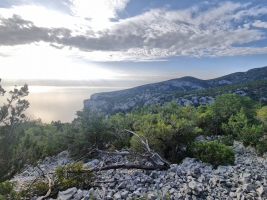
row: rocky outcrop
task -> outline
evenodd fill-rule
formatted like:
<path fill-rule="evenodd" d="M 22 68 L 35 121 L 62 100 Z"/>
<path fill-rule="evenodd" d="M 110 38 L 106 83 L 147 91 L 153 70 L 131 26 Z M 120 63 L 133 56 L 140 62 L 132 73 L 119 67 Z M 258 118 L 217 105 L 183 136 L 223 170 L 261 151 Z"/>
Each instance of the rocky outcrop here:
<path fill-rule="evenodd" d="M 212 200 L 223 199 L 257 199 L 262 200 L 267 199 L 267 155 L 264 157 L 258 157 L 253 149 L 245 148 L 241 143 L 235 142 L 234 149 L 236 156 L 235 165 L 231 166 L 220 166 L 216 169 L 210 165 L 192 158 L 185 158 L 181 164 L 172 164 L 170 169 L 165 171 L 120 170 L 111 170 L 98 172 L 96 178 L 95 182 L 99 186 L 88 190 L 83 190 L 75 188 L 71 188 L 65 191 L 61 191 L 56 199 L 60 200 L 103 199 L 136 199 L 142 197 L 153 200 L 160 199 L 208 199 Z M 95 166 L 102 163 L 101 159 L 110 159 L 111 162 L 120 162 L 123 157 L 118 156 L 114 157 L 95 159 L 85 164 L 85 166 Z"/>
<path fill-rule="evenodd" d="M 169 197 L 172 199 L 267 199 L 267 159 L 258 157 L 252 149 L 246 149 L 239 143 L 235 143 L 234 148 L 236 155 L 236 161 L 234 166 L 220 166 L 216 169 L 214 169 L 209 165 L 191 158 L 186 158 L 180 165 L 174 164 L 171 167 L 168 171 L 154 171 L 150 172 L 134 171 L 127 171 L 123 170 L 117 171 L 100 172 L 97 177 L 101 177 L 99 181 L 108 180 L 112 182 L 102 184 L 102 189 L 91 189 L 87 194 L 99 199 L 129 199 L 141 197 L 144 197 L 148 199 L 161 199 L 164 197 Z"/>
<path fill-rule="evenodd" d="M 26 166 L 23 171 L 15 176 L 9 181 L 16 183 L 16 190 L 20 191 L 19 190 L 27 188 L 29 184 L 30 184 L 35 180 L 38 178 L 43 176 L 43 174 L 47 174 L 54 173 L 57 167 L 72 163 L 73 161 L 70 157 L 68 151 L 64 151 L 53 157 L 48 157 L 38 163 L 38 167 L 36 166 Z"/>
<path fill-rule="evenodd" d="M 203 80 L 198 79 L 191 77 L 182 77 L 184 78 L 166 81 L 158 83 L 151 84 L 140 86 L 135 88 L 118 91 L 96 94 L 92 95 L 90 99 L 84 101 L 84 107 L 93 110 L 112 113 L 129 111 L 130 110 L 141 106 L 145 106 L 153 104 L 160 104 L 168 101 L 179 100 L 173 96 L 173 92 L 180 92 L 196 90 L 204 89 L 208 87 L 207 83 Z"/>
<path fill-rule="evenodd" d="M 76 198 L 77 198 L 77 194 L 78 192 L 77 188 L 73 187 L 74 188 L 70 188 L 64 191 L 58 193 L 58 197 L 57 200 L 70 200 Z M 78 197 L 80 197 L 79 195 Z"/>

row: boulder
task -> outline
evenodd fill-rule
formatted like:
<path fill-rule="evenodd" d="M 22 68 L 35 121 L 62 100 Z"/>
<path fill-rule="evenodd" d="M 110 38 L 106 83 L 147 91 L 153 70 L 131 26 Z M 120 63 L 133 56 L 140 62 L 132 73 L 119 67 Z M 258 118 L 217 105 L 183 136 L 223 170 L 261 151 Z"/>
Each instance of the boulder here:
<path fill-rule="evenodd" d="M 77 188 L 75 187 L 71 188 L 70 188 L 64 191 L 58 193 L 58 195 L 57 200 L 69 200 L 73 199 L 73 197 L 77 192 Z"/>

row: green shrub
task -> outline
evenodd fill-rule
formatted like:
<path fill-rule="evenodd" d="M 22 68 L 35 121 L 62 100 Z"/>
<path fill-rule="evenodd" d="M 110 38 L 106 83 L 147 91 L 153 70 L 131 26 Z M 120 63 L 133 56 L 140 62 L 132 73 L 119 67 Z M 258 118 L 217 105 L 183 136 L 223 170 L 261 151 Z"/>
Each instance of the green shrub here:
<path fill-rule="evenodd" d="M 49 185 L 48 185 L 47 181 L 43 180 L 37 180 L 36 182 L 32 183 L 33 184 L 20 191 L 21 198 L 22 197 L 24 197 L 24 199 L 29 199 L 35 196 L 42 196 L 46 194 L 49 189 Z M 53 189 L 52 192 L 53 194 Z"/>
<path fill-rule="evenodd" d="M 257 111 L 257 117 L 263 124 L 264 122 L 264 124 L 267 128 L 267 106 L 265 106 L 263 107 Z"/>
<path fill-rule="evenodd" d="M 1 182 L 0 185 L 0 200 L 6 200 L 10 199 L 14 200 L 18 200 L 20 199 L 19 195 L 14 189 L 14 183 L 8 182 L 10 181 L 4 181 L 6 182 Z"/>
<path fill-rule="evenodd" d="M 219 140 L 219 142 L 225 145 L 229 146 L 233 146 L 234 141 L 234 137 L 231 135 L 224 135 L 226 136 L 222 136 Z"/>
<path fill-rule="evenodd" d="M 88 148 L 93 147 L 100 148 L 98 149 L 103 149 L 110 145 L 114 141 L 115 137 L 113 133 L 112 135 L 110 124 L 107 122 L 107 118 L 103 114 L 95 112 L 85 109 L 85 110 L 77 112 L 77 117 L 72 123 L 72 132 L 68 136 L 68 142 L 69 146 L 68 147 L 71 152 L 71 154 L 75 156 L 79 156 L 88 153 Z"/>
<path fill-rule="evenodd" d="M 239 134 L 238 139 L 246 146 L 253 146 L 255 147 L 261 139 L 263 135 L 263 126 L 259 125 L 252 125 L 250 126 L 244 127 L 241 133 Z"/>
<path fill-rule="evenodd" d="M 241 109 L 241 111 L 236 114 L 231 116 L 227 122 L 222 124 L 222 129 L 223 131 L 226 135 L 230 135 L 236 138 L 243 132 L 245 128 L 249 126 L 249 121 L 243 109 Z"/>
<path fill-rule="evenodd" d="M 151 148 L 160 153 L 164 157 L 169 160 L 175 162 L 182 160 L 186 156 L 187 152 L 187 147 L 191 144 L 194 139 L 201 131 L 201 129 L 197 127 L 194 121 L 183 118 L 180 118 L 176 115 L 172 115 L 168 118 L 159 114 L 147 114 L 143 116 L 140 116 L 140 121 L 139 119 L 135 127 L 137 133 L 142 137 L 147 139 Z M 140 142 L 136 136 L 133 136 L 131 140 L 131 146 L 134 150 L 139 151 L 143 151 L 142 146 Z"/>
<path fill-rule="evenodd" d="M 235 115 L 232 115 L 229 119 L 227 123 L 222 124 L 222 128 L 226 134 L 227 135 L 242 142 L 246 146 L 250 145 L 255 147 L 261 139 L 263 135 L 264 131 L 264 129 L 263 125 L 255 123 L 250 123 L 248 118 L 245 113 L 245 112 L 242 108 L 241 111 Z"/>
<path fill-rule="evenodd" d="M 197 109 L 197 123 L 198 127 L 199 127 L 203 130 L 203 134 L 206 135 L 213 135 L 210 133 L 213 133 L 215 128 L 212 122 L 213 113 L 211 107 L 212 106 L 199 106 Z"/>
<path fill-rule="evenodd" d="M 235 158 L 234 152 L 233 151 L 230 147 L 220 143 L 216 141 L 213 141 L 209 142 L 198 142 L 194 143 L 191 149 L 193 157 L 197 158 L 204 162 L 209 163 L 215 166 L 222 165 L 229 165 L 234 164 Z"/>
<path fill-rule="evenodd" d="M 0 194 L 5 195 L 10 194 L 14 189 L 14 184 L 8 181 L 7 181 L 0 183 Z"/>
<path fill-rule="evenodd" d="M 230 117 L 236 115 L 237 115 L 242 109 L 245 116 L 246 117 L 250 120 L 251 119 L 255 116 L 255 109 L 254 102 L 248 97 L 242 97 L 238 95 L 234 94 L 225 94 L 218 97 L 213 105 L 211 105 L 212 116 L 212 120 L 210 122 L 213 126 L 213 132 L 216 134 L 221 134 L 225 132 L 222 129 L 222 124 L 227 123 Z"/>
<path fill-rule="evenodd" d="M 264 139 L 258 142 L 257 146 L 256 144 L 256 149 L 258 154 L 262 155 L 267 152 L 267 138 Z"/>
<path fill-rule="evenodd" d="M 64 190 L 71 187 L 75 187 L 82 188 L 86 189 L 89 188 L 93 179 L 93 174 L 89 172 L 85 173 L 83 171 L 83 163 L 81 162 L 77 162 L 79 163 L 75 163 L 61 167 L 58 167 L 56 170 L 56 187 L 60 190 Z"/>
<path fill-rule="evenodd" d="M 58 167 L 56 170 L 55 177 L 50 197 L 56 197 L 59 191 L 62 191 L 72 187 L 75 187 L 83 189 L 89 189 L 92 181 L 93 179 L 93 174 L 88 172 L 89 173 L 84 173 L 83 170 L 83 163 L 81 162 L 77 162 L 79 163 L 75 163 L 64 166 Z M 47 180 L 38 180 L 29 187 L 27 189 L 20 191 L 20 196 L 25 198 L 23 199 L 29 199 L 35 196 L 42 196 L 46 194 L 49 189 L 49 186 Z"/>
<path fill-rule="evenodd" d="M 41 181 L 37 182 L 32 185 L 32 189 L 31 189 L 34 194 L 38 196 L 42 196 L 46 194 L 49 189 L 48 183 L 46 182 Z"/>
<path fill-rule="evenodd" d="M 126 129 L 132 130 L 134 124 L 137 119 L 134 118 L 136 117 L 135 115 L 131 113 L 125 114 L 120 113 L 112 116 L 107 120 L 107 123 L 109 123 L 110 129 L 114 136 L 114 138 L 112 142 L 112 146 L 117 149 L 121 149 L 126 147 L 130 147 L 130 142 L 131 136 L 129 133 L 125 132 L 125 128 Z"/>

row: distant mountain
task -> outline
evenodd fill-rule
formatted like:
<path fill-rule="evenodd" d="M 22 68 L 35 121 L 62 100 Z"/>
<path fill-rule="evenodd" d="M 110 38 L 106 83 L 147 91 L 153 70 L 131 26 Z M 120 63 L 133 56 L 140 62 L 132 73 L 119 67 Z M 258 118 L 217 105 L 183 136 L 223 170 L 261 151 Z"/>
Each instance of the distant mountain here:
<path fill-rule="evenodd" d="M 140 107 L 155 104 L 163 104 L 167 102 L 174 101 L 182 105 L 203 105 L 212 103 L 217 96 L 226 93 L 234 93 L 245 96 L 246 95 L 251 97 L 256 100 L 259 100 L 263 102 L 267 101 L 267 67 L 259 68 L 252 69 L 246 72 L 238 72 L 214 79 L 207 80 L 203 80 L 192 77 L 184 77 L 161 82 L 157 83 L 149 84 L 129 89 L 112 92 L 98 93 L 91 96 L 91 98 L 84 101 L 84 108 L 108 113 L 125 112 Z"/>
<path fill-rule="evenodd" d="M 256 68 L 246 71 L 248 72 L 239 72 L 231 74 L 221 77 L 214 79 L 208 80 L 209 83 L 212 87 L 217 86 L 218 86 L 226 81 L 229 84 L 238 84 L 247 83 L 252 81 L 263 80 L 267 80 L 267 66 L 265 67 L 260 68 Z"/>

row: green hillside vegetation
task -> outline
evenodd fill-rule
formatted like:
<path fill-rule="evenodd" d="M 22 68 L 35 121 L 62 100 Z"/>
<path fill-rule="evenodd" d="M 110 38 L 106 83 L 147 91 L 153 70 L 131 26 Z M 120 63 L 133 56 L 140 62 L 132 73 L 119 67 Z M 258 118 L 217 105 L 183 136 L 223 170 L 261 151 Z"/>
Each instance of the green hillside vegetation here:
<path fill-rule="evenodd" d="M 216 96 L 224 94 L 229 93 L 229 94 L 237 90 L 244 90 L 250 98 L 251 98 L 256 101 L 259 101 L 260 98 L 267 95 L 267 81 L 265 80 L 259 80 L 257 81 L 251 81 L 247 83 L 238 84 L 222 86 L 211 88 L 201 90 L 197 90 L 189 92 L 179 92 L 174 95 L 177 97 L 183 97 L 185 98 L 195 96 L 209 96 L 216 97 Z"/>
<path fill-rule="evenodd" d="M 94 94 L 91 98 L 84 101 L 84 107 L 90 109 L 97 110 L 107 114 L 114 114 L 120 112 L 129 112 L 137 108 L 141 108 L 144 106 L 158 104 L 162 105 L 168 102 L 175 101 L 182 105 L 189 105 L 190 104 L 195 106 L 207 104 L 219 95 L 226 94 L 238 94 L 249 97 L 263 105 L 267 105 L 267 79 L 266 81 L 267 73 L 267 67 L 263 67 L 250 70 L 246 72 L 240 72 L 209 80 L 203 80 L 192 77 L 184 77 L 156 83 L 144 85 L 133 88 L 117 91 Z"/>
<path fill-rule="evenodd" d="M 234 140 L 242 141 L 244 145 L 254 147 L 260 156 L 267 151 L 267 110 L 266 106 L 262 106 L 257 102 L 248 97 L 244 97 L 233 94 L 225 94 L 218 97 L 213 105 L 194 107 L 189 106 L 182 107 L 173 102 L 162 106 L 158 105 L 143 108 L 127 113 L 119 113 L 111 116 L 107 116 L 88 110 L 79 111 L 75 120 L 71 123 L 62 123 L 59 121 L 45 124 L 40 121 L 32 121 L 28 120 L 23 113 L 28 108 L 29 104 L 24 98 L 28 94 L 27 85 L 10 93 L 9 92 L 6 103 L 1 107 L 0 117 L 1 121 L 0 134 L 0 175 L 1 181 L 4 181 L 19 171 L 27 164 L 36 164 L 39 160 L 49 156 L 54 155 L 66 149 L 70 151 L 72 156 L 77 158 L 86 156 L 90 148 L 106 149 L 111 150 L 117 149 L 130 148 L 138 152 L 143 152 L 143 150 L 138 139 L 124 130 L 130 130 L 136 132 L 142 137 L 147 139 L 151 147 L 163 157 L 173 163 L 178 163 L 184 158 L 188 156 L 197 158 L 205 162 L 211 163 L 215 166 L 234 163 L 234 155 L 231 145 Z M 196 143 L 195 138 L 201 135 L 210 136 L 219 136 L 217 141 L 212 142 L 201 141 Z M 1 88 L 2 96 L 6 97 L 7 93 Z M 3 184 L 9 190 L 9 186 Z"/>

